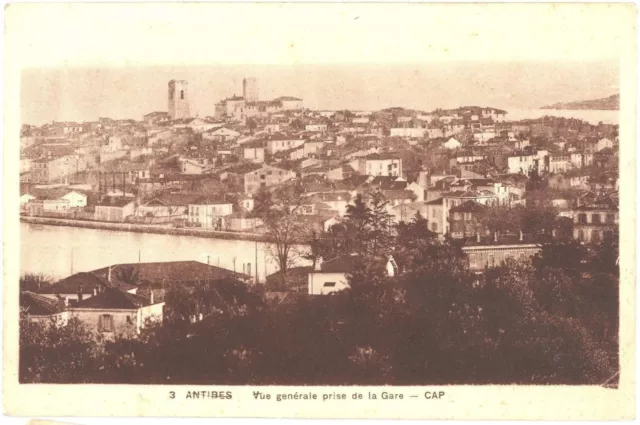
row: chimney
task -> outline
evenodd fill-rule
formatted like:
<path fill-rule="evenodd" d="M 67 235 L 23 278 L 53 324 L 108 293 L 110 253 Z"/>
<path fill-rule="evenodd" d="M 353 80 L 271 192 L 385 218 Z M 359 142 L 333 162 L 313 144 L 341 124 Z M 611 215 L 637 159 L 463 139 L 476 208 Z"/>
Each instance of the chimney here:
<path fill-rule="evenodd" d="M 478 232 L 476 232 L 476 239 L 477 243 L 480 243 L 481 241 L 480 233 Z"/>
<path fill-rule="evenodd" d="M 317 257 L 317 258 L 315 262 L 315 266 L 314 270 L 317 271 L 321 271 L 321 266 L 323 261 L 321 256 Z"/>
<path fill-rule="evenodd" d="M 150 304 L 154 304 L 154 291 L 152 288 L 150 291 Z"/>
<path fill-rule="evenodd" d="M 79 302 L 83 300 L 83 291 L 81 286 L 79 286 L 78 296 L 78 300 Z"/>
<path fill-rule="evenodd" d="M 69 306 L 69 301 L 68 297 L 64 297 L 64 306 L 67 307 Z"/>
<path fill-rule="evenodd" d="M 93 288 L 93 296 L 96 296 L 98 292 L 97 286 Z"/>
<path fill-rule="evenodd" d="M 494 242 L 497 242 L 497 232 L 494 232 Z"/>
<path fill-rule="evenodd" d="M 522 230 L 520 230 L 519 235 L 519 240 L 522 241 L 523 241 L 523 234 Z"/>
<path fill-rule="evenodd" d="M 108 274 L 107 279 L 110 283 L 111 281 L 111 276 L 112 268 L 110 265 L 108 269 Z"/>

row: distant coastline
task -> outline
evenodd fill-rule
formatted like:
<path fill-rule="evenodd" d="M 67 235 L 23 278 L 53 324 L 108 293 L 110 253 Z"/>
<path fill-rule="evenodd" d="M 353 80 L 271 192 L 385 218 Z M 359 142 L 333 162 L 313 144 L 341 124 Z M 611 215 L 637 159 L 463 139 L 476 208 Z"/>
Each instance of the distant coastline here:
<path fill-rule="evenodd" d="M 561 102 L 541 107 L 540 109 L 571 110 L 619 110 L 619 104 L 620 102 L 619 93 L 605 98 L 589 100 L 569 102 Z"/>

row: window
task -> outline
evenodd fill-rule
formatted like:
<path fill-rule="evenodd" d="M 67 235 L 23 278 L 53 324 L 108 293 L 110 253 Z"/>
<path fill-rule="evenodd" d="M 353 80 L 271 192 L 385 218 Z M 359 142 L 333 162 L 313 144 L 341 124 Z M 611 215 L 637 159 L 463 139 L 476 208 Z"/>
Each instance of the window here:
<path fill-rule="evenodd" d="M 460 220 L 462 219 L 462 215 L 463 214 L 455 212 L 457 213 L 454 213 L 454 220 Z"/>
<path fill-rule="evenodd" d="M 98 330 L 101 332 L 112 332 L 114 331 L 113 320 L 113 316 L 108 314 L 104 314 L 99 316 L 98 326 Z"/>
<path fill-rule="evenodd" d="M 336 282 L 325 282 L 323 286 L 324 287 L 334 287 L 336 286 Z"/>
<path fill-rule="evenodd" d="M 263 180 L 265 180 L 266 176 L 263 174 L 259 176 L 261 177 L 260 178 Z"/>
<path fill-rule="evenodd" d="M 579 230 L 578 233 L 578 238 L 580 241 L 584 241 L 584 232 L 583 230 Z"/>
<path fill-rule="evenodd" d="M 520 252 L 519 254 L 519 258 L 520 260 L 524 260 L 526 257 L 526 256 L 525 252 Z"/>
<path fill-rule="evenodd" d="M 595 224 L 599 224 L 601 223 L 601 219 L 600 214 L 596 213 L 595 213 L 593 214 L 592 215 L 592 223 Z"/>
<path fill-rule="evenodd" d="M 582 213 L 578 215 L 578 222 L 581 223 L 586 224 L 587 222 L 587 215 L 583 213 Z"/>
<path fill-rule="evenodd" d="M 494 266 L 495 264 L 495 258 L 493 253 L 489 253 L 488 256 L 488 265 L 490 266 Z"/>
<path fill-rule="evenodd" d="M 472 217 L 472 214 L 470 213 L 464 213 L 464 219 L 467 221 L 471 221 Z"/>
<path fill-rule="evenodd" d="M 133 325 L 133 321 L 131 316 L 127 314 L 126 319 L 127 324 L 132 325 Z"/>
<path fill-rule="evenodd" d="M 592 236 L 591 238 L 592 242 L 599 242 L 600 240 L 600 231 L 598 230 L 592 230 Z"/>
<path fill-rule="evenodd" d="M 610 224 L 611 224 L 615 223 L 615 214 L 606 214 L 606 222 Z"/>
<path fill-rule="evenodd" d="M 432 223 L 431 225 L 431 229 L 433 232 L 437 232 L 437 223 Z"/>
<path fill-rule="evenodd" d="M 181 90 L 180 93 L 180 99 L 183 100 L 184 100 L 184 90 Z"/>

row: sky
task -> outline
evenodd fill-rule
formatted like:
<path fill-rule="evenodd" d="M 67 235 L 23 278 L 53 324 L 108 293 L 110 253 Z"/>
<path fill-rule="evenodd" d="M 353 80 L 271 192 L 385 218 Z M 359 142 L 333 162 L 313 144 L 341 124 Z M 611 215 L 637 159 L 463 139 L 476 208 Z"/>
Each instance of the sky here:
<path fill-rule="evenodd" d="M 243 76 L 257 77 L 261 100 L 286 95 L 304 98 L 305 106 L 316 109 L 378 109 L 395 105 L 426 110 L 474 104 L 504 108 L 537 108 L 550 103 L 605 97 L 620 91 L 620 65 L 632 36 L 633 10 L 623 5 L 537 4 L 430 4 L 96 4 L 17 4 L 6 8 L 7 61 L 19 84 L 20 121 L 38 125 L 49 121 L 94 120 L 101 116 L 140 119 L 147 112 L 167 109 L 167 82 L 172 79 L 188 80 L 192 115 L 212 116 L 216 101 L 241 92 Z"/>
<path fill-rule="evenodd" d="M 506 109 L 531 109 L 557 102 L 605 97 L 618 92 L 617 83 L 618 74 L 616 64 L 597 62 L 568 63 L 546 62 L 458 62 L 452 63 L 438 62 L 430 64 L 385 65 L 381 64 L 364 65 L 230 66 L 137 67 L 127 68 L 69 68 L 25 70 L 22 75 L 21 100 L 21 116 L 24 123 L 39 125 L 51 121 L 91 121 L 101 117 L 141 119 L 145 113 L 167 110 L 167 84 L 170 79 L 183 79 L 189 82 L 190 109 L 193 115 L 206 116 L 214 114 L 216 101 L 233 95 L 242 95 L 242 79 L 247 76 L 257 77 L 260 99 L 267 100 L 283 95 L 303 98 L 305 106 L 314 109 L 352 109 L 375 110 L 395 106 L 427 110 L 468 105 L 491 106 Z"/>

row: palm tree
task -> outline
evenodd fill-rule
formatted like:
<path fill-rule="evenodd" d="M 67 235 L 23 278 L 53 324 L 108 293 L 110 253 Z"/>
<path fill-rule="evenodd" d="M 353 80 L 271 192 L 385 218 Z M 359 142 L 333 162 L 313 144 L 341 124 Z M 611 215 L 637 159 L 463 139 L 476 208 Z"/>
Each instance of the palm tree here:
<path fill-rule="evenodd" d="M 132 285 L 137 285 L 139 278 L 139 273 L 137 269 L 133 266 L 128 266 L 120 269 L 117 274 L 117 279 L 124 283 Z"/>

